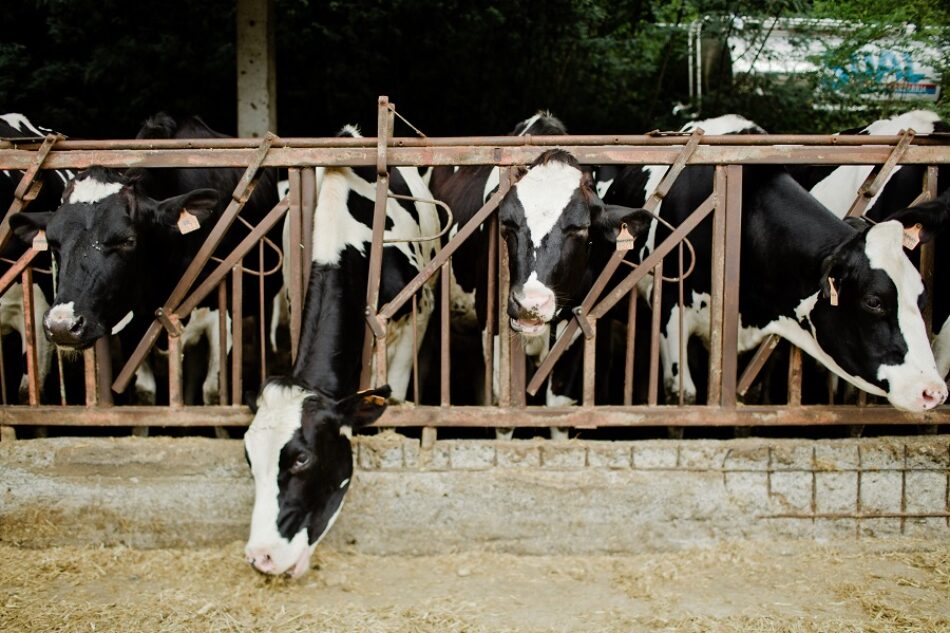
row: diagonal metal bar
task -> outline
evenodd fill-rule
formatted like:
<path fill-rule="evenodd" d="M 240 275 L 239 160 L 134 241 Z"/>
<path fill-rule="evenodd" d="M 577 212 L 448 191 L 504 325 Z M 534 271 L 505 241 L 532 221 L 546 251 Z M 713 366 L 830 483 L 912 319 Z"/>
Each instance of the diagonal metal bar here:
<path fill-rule="evenodd" d="M 259 145 L 245 171 L 232 193 L 232 199 L 174 289 L 162 309 L 166 313 L 174 312 L 185 297 L 193 284 L 253 192 L 257 182 L 256 175 L 273 143 L 278 138 L 271 133 L 267 133 Z M 135 370 L 145 357 L 157 339 L 161 331 L 161 324 L 156 319 L 149 327 L 145 335 L 127 361 L 113 383 L 113 390 L 120 393 L 126 389 Z"/>
<path fill-rule="evenodd" d="M 676 180 L 687 164 L 689 160 L 695 152 L 705 132 L 701 128 L 697 128 L 692 133 L 674 162 L 664 176 L 650 197 L 645 203 L 643 208 L 648 211 L 653 212 L 669 192 Z"/>
<path fill-rule="evenodd" d="M 57 142 L 66 138 L 59 134 L 48 134 L 36 152 L 30 165 L 25 172 L 14 193 L 14 198 L 0 225 L 0 252 L 4 249 L 10 237 L 10 216 L 21 211 L 32 201 L 36 198 L 42 185 L 42 181 L 34 181 L 39 171 L 53 147 Z"/>
<path fill-rule="evenodd" d="M 915 136 L 915 132 L 911 129 L 901 131 L 900 141 L 892 150 L 879 170 L 873 170 L 859 189 L 857 196 L 848 212 L 846 217 L 854 217 L 863 215 L 870 202 L 887 181 L 893 170 L 903 157 Z"/>
<path fill-rule="evenodd" d="M 6 293 L 9 288 L 19 277 L 22 272 L 30 265 L 33 260 L 40 252 L 30 247 L 24 253 L 0 278 L 0 296 Z"/>
<path fill-rule="evenodd" d="M 715 196 L 711 195 L 659 245 L 601 301 L 595 304 L 610 277 L 622 261 L 626 251 L 616 251 L 603 270 L 610 273 L 601 275 L 581 304 L 584 313 L 594 320 L 601 318 L 631 291 L 640 280 L 644 277 L 696 227 L 712 210 L 716 204 Z M 566 350 L 579 326 L 577 319 L 571 319 L 564 330 L 536 371 L 528 385 L 527 392 L 534 396 L 552 370 L 555 363 Z"/>
<path fill-rule="evenodd" d="M 379 310 L 379 315 L 387 319 L 392 317 L 419 289 L 428 280 L 482 224 L 497 208 L 513 184 L 506 179 L 502 178 L 496 191 L 464 226 L 460 228 L 456 235 L 450 239 L 448 243 L 442 247 L 440 251 L 393 299 Z"/>

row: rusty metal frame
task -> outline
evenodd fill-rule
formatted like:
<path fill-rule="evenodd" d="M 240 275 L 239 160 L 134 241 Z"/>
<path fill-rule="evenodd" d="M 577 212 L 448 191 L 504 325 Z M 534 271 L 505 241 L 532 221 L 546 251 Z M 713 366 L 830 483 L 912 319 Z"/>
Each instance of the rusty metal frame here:
<path fill-rule="evenodd" d="M 391 302 L 376 309 L 376 294 L 368 287 L 369 332 L 384 343 L 376 346 L 376 381 L 385 380 L 385 334 L 387 321 L 435 275 L 442 273 L 442 316 L 449 306 L 447 273 L 455 250 L 482 225 L 489 226 L 489 310 L 498 311 L 497 328 L 501 344 L 500 406 L 451 407 L 448 392 L 449 359 L 441 360 L 440 406 L 391 407 L 378 424 L 384 427 L 421 426 L 429 443 L 440 426 L 550 427 L 795 425 L 830 424 L 933 424 L 950 422 L 950 407 L 915 416 L 882 406 L 801 407 L 800 402 L 800 354 L 794 351 L 789 366 L 789 407 L 738 406 L 735 398 L 751 385 L 749 370 L 737 382 L 735 350 L 738 320 L 739 230 L 741 223 L 741 165 L 762 163 L 852 165 L 881 164 L 866 182 L 858 199 L 870 200 L 896 164 L 948 164 L 950 149 L 944 139 L 902 135 L 853 137 L 820 135 L 704 136 L 700 129 L 689 135 L 405 138 L 392 136 L 393 105 L 384 96 L 378 103 L 377 137 L 350 139 L 238 139 L 110 141 L 49 141 L 19 145 L 0 141 L 0 168 L 26 170 L 80 168 L 95 164 L 119 167 L 231 166 L 247 169 L 226 212 L 214 227 L 213 236 L 219 239 L 252 191 L 256 170 L 269 165 L 291 167 L 291 191 L 190 296 L 191 287 L 218 242 L 210 238 L 162 310 L 171 327 L 202 299 L 216 289 L 219 307 L 227 304 L 226 277 L 232 273 L 232 367 L 230 385 L 223 362 L 219 385 L 222 407 L 107 407 L 106 339 L 92 355 L 89 407 L 0 406 L 0 427 L 47 424 L 242 426 L 251 420 L 247 410 L 225 403 L 229 390 L 232 405 L 241 404 L 242 279 L 241 262 L 259 238 L 286 213 L 291 213 L 291 269 L 300 283 L 291 287 L 292 304 L 301 305 L 308 283 L 315 184 L 313 166 L 376 166 L 378 175 L 371 264 L 377 284 L 383 244 L 380 215 L 384 215 L 387 170 L 395 166 L 493 164 L 502 168 L 529 163 L 546 147 L 558 146 L 571 150 L 582 164 L 666 164 L 671 166 L 646 206 L 655 209 L 686 164 L 716 165 L 715 192 L 640 264 L 602 298 L 605 285 L 589 295 L 554 347 L 571 338 L 578 329 L 584 331 L 585 363 L 593 359 L 597 320 L 625 298 L 629 298 L 624 402 L 632 402 L 633 335 L 636 328 L 636 282 L 660 268 L 665 257 L 681 246 L 683 238 L 708 215 L 713 213 L 713 303 L 710 398 L 706 406 L 594 406 L 593 372 L 585 372 L 583 407 L 562 408 L 524 407 L 523 352 L 509 335 L 504 303 L 506 270 L 504 241 L 498 239 L 495 211 L 512 184 L 507 168 L 495 194 Z M 28 270 L 36 251 L 30 250 L 0 278 L 0 294 Z M 557 357 L 553 348 L 526 387 L 533 394 Z M 489 319 L 485 385 L 490 398 L 493 325 Z M 919 202 L 934 193 L 936 168 L 931 166 Z M 157 318 L 140 348 L 148 349 L 163 327 Z M 128 383 L 132 357 L 116 380 L 116 388 Z M 655 404 L 658 376 L 653 358 L 650 402 Z M 925 249 L 922 268 L 926 280 L 932 265 Z M 299 314 L 292 318 L 294 346 L 300 329 Z M 624 257 L 613 256 L 608 280 Z M 177 341 L 170 340 L 170 357 L 177 357 Z M 22 199 L 28 202 L 32 187 L 28 182 Z M 222 350 L 227 346 L 222 313 Z M 654 290 L 659 292 L 663 279 L 657 274 Z M 180 394 L 172 392 L 172 403 L 180 405 Z M 658 355 L 656 341 L 652 342 L 651 357 Z"/>

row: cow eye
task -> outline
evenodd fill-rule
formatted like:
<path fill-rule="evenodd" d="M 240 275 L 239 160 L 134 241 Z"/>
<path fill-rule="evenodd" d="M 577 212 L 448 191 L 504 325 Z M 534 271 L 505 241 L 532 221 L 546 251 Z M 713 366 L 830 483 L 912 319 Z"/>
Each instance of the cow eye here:
<path fill-rule="evenodd" d="M 569 236 L 582 238 L 586 239 L 589 231 L 587 226 L 570 226 L 565 229 L 565 231 Z"/>
<path fill-rule="evenodd" d="M 874 295 L 869 295 L 864 298 L 864 305 L 867 310 L 872 313 L 879 314 L 884 312 L 882 300 L 878 296 Z"/>
<path fill-rule="evenodd" d="M 302 472 L 310 467 L 312 462 L 312 455 L 307 452 L 300 452 L 297 456 L 291 468 L 291 473 L 296 474 Z"/>

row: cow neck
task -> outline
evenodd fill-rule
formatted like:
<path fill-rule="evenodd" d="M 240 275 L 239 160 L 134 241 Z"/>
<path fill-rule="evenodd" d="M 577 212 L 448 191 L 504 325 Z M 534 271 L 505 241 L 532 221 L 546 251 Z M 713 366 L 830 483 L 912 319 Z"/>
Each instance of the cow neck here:
<path fill-rule="evenodd" d="M 308 388 L 337 400 L 358 390 L 362 350 L 365 331 L 364 311 L 368 265 L 364 256 L 350 245 L 341 253 L 339 263 L 335 265 L 313 263 L 304 307 L 298 353 L 293 369 L 293 378 Z"/>

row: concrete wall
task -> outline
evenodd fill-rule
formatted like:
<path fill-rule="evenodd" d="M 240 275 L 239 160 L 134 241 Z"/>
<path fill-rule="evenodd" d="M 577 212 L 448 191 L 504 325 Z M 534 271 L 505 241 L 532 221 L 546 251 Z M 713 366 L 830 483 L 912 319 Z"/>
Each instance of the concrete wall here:
<path fill-rule="evenodd" d="M 770 539 L 778 537 L 812 539 L 884 537 L 901 534 L 948 540 L 948 485 L 950 481 L 950 436 L 809 442 L 788 440 L 594 442 L 590 441 L 438 441 L 431 450 L 421 450 L 418 442 L 391 433 L 356 439 L 357 474 L 339 522 L 325 541 L 327 547 L 354 547 L 365 553 L 439 553 L 477 548 L 520 553 L 581 553 L 661 550 L 733 539 Z M 0 541 L 39 547 L 55 544 L 123 543 L 140 547 L 216 544 L 245 538 L 253 496 L 240 442 L 203 439 L 73 438 L 3 442 L 0 447 Z"/>

